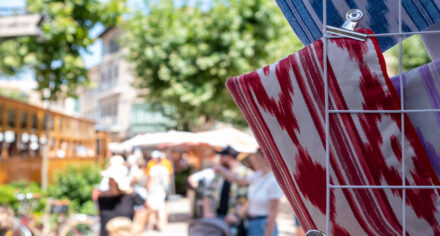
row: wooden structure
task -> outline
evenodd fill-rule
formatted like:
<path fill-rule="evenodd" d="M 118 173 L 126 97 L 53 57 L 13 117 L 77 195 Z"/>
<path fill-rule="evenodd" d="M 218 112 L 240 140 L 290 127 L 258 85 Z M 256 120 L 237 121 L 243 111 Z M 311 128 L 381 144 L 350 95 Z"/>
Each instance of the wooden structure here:
<path fill-rule="evenodd" d="M 49 163 L 49 174 L 57 169 L 65 167 L 70 164 L 89 163 L 100 163 L 107 153 L 108 136 L 103 132 L 95 132 L 95 126 L 93 121 L 77 118 L 29 104 L 0 96 L 0 184 L 18 180 L 40 181 L 41 158 L 43 154 L 44 148 L 48 147 Z"/>

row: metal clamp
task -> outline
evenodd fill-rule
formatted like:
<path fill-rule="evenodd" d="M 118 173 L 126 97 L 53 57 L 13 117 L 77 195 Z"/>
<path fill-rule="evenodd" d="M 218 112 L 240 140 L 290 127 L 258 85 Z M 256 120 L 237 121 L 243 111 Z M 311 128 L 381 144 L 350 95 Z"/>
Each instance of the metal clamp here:
<path fill-rule="evenodd" d="M 346 20 L 341 27 L 342 28 L 331 26 L 327 26 L 326 28 L 327 32 L 337 35 L 361 41 L 365 41 L 368 35 L 360 33 L 354 31 L 357 27 L 359 23 L 359 22 L 363 17 L 363 12 L 357 9 L 351 9 L 353 10 L 349 10 L 346 14 Z"/>
<path fill-rule="evenodd" d="M 318 230 L 309 230 L 308 232 L 307 230 L 306 236 L 326 236 L 324 233 Z"/>

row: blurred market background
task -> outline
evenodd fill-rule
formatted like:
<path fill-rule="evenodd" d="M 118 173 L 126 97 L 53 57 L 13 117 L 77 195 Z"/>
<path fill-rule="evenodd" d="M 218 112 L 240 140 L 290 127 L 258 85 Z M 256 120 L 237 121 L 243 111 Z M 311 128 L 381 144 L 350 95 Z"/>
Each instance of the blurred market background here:
<path fill-rule="evenodd" d="M 211 159 L 216 152 L 227 146 L 231 146 L 241 153 L 245 162 L 248 154 L 255 152 L 258 145 L 224 85 L 227 78 L 251 71 L 297 51 L 303 47 L 290 28 L 273 0 L 164 0 L 160 1 L 126 0 L 1 0 L 0 6 L 0 204 L 8 204 L 18 213 L 21 202 L 16 195 L 20 193 L 31 193 L 43 196 L 31 210 L 34 217 L 43 217 L 46 197 L 68 200 L 68 209 L 72 212 L 96 215 L 97 209 L 91 193 L 101 180 L 100 172 L 113 154 L 128 155 L 137 150 L 145 160 L 154 149 L 165 152 L 173 167 L 172 198 L 168 204 L 170 223 L 162 234 L 184 233 L 192 212 L 187 195 L 187 179 L 190 174 L 203 168 L 205 161 Z M 425 64 L 430 60 L 418 37 L 414 36 L 404 42 L 403 70 Z M 293 213 L 284 199 L 279 221 L 282 234 L 294 235 Z M 398 49 L 394 48 L 386 53 L 390 75 L 397 74 Z"/>

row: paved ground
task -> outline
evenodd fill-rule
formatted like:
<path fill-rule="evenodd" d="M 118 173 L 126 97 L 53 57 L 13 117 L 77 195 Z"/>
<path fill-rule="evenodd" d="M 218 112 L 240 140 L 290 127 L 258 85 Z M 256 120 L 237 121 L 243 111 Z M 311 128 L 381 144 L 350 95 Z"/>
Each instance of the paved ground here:
<path fill-rule="evenodd" d="M 190 219 L 189 214 L 190 210 L 189 203 L 187 198 L 183 198 L 169 202 L 168 203 L 167 207 L 169 214 L 169 223 L 162 232 L 153 231 L 145 232 L 144 236 L 187 236 L 188 234 L 188 223 Z M 295 232 L 293 218 L 293 213 L 290 206 L 286 200 L 282 198 L 280 209 L 281 209 L 277 220 L 280 233 L 279 236 L 292 236 L 296 235 Z"/>

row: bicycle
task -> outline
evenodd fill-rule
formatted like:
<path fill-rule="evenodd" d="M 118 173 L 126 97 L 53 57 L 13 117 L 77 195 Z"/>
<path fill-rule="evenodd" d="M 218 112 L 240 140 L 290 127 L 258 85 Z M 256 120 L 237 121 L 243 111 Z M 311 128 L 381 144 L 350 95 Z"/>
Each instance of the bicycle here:
<path fill-rule="evenodd" d="M 16 196 L 20 204 L 18 211 L 19 217 L 15 219 L 15 226 L 12 232 L 12 235 L 17 236 L 33 236 L 31 235 L 40 236 L 86 236 L 97 235 L 99 227 L 98 221 L 96 217 L 93 217 L 82 214 L 75 214 L 68 217 L 66 215 L 68 208 L 69 201 L 65 200 L 56 200 L 52 198 L 47 198 L 47 202 L 41 222 L 35 217 L 30 214 L 31 210 L 35 208 L 36 200 L 42 198 L 40 194 L 27 193 L 25 194 L 17 194 Z M 55 215 L 57 216 L 54 224 L 52 219 L 50 218 Z"/>

